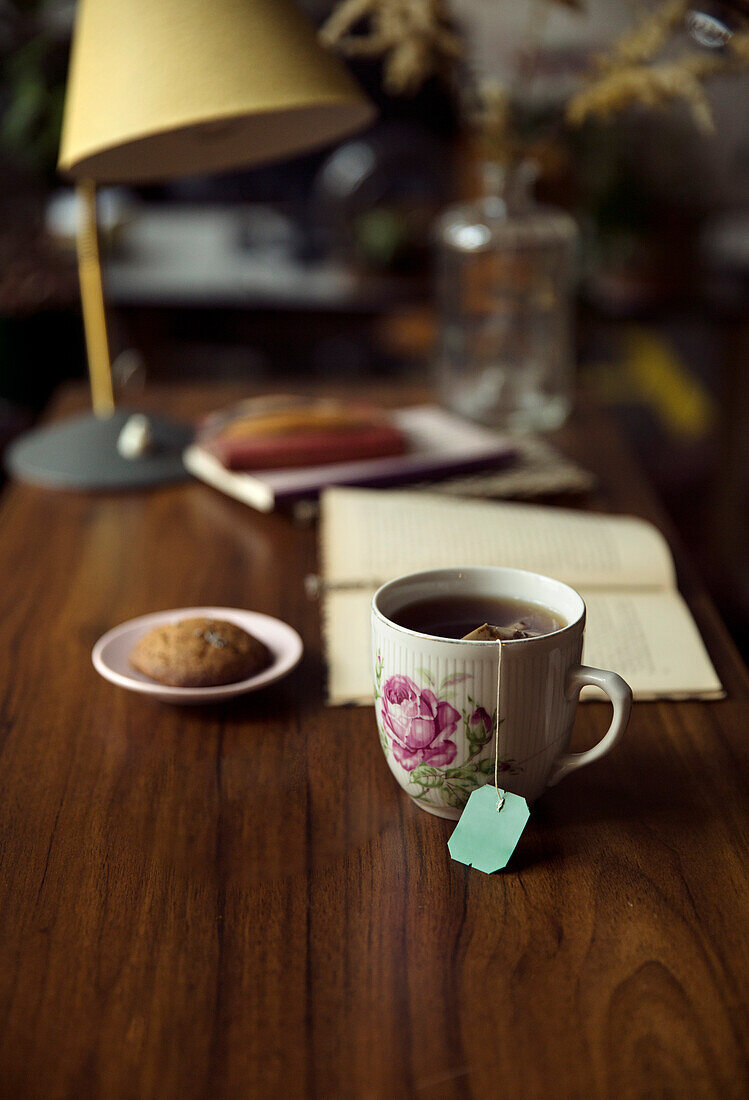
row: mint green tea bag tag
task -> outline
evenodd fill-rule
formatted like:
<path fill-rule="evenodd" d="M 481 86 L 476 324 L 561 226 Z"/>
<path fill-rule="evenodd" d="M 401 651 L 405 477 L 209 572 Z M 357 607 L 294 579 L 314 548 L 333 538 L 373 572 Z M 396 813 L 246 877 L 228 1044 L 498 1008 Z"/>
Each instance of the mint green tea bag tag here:
<path fill-rule="evenodd" d="M 494 785 L 486 785 L 475 790 L 470 796 L 457 825 L 448 842 L 451 858 L 489 874 L 504 868 L 515 849 L 530 815 L 526 800 L 510 792 L 500 790 L 498 785 L 500 676 L 501 666 L 501 641 L 498 650 Z"/>
<path fill-rule="evenodd" d="M 529 810 L 525 799 L 509 792 L 500 792 L 492 785 L 487 784 L 471 794 L 460 819 L 448 842 L 451 858 L 489 874 L 504 868 L 512 855 L 529 818 Z M 500 806 L 498 811 L 498 793 Z"/>

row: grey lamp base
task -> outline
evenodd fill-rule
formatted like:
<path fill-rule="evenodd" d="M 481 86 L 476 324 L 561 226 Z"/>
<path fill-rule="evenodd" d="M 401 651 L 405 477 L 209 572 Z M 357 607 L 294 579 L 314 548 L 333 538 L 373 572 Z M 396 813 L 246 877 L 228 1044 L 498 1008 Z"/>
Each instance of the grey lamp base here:
<path fill-rule="evenodd" d="M 139 458 L 129 460 L 120 456 L 116 445 L 120 432 L 134 410 L 119 409 L 108 419 L 100 419 L 90 413 L 26 433 L 14 442 L 6 451 L 5 464 L 11 475 L 21 480 L 50 488 L 94 490 L 121 490 L 142 488 L 186 479 L 188 475 L 182 463 L 182 451 L 191 441 L 194 430 L 189 426 L 147 413 L 154 437 L 154 450 Z"/>

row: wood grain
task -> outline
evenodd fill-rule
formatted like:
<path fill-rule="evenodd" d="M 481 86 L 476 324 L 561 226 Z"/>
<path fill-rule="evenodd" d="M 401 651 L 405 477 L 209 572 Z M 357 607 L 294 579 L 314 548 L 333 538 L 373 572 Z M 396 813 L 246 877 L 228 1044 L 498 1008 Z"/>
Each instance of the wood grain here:
<path fill-rule="evenodd" d="M 746 767 L 749 702 L 746 672 L 703 591 L 683 560 L 679 573 L 730 697 L 721 703 L 636 704 L 630 732 L 614 755 L 553 789 L 539 802 L 508 873 L 487 877 L 450 861 L 446 841 L 452 825 L 419 811 L 400 792 L 384 763 L 370 709 L 324 708 L 318 610 L 303 594 L 302 577 L 316 565 L 315 531 L 281 516 L 260 516 L 196 483 L 145 494 L 86 496 L 11 486 L 2 500 L 0 623 L 4 657 L 0 722 L 0 1092 L 6 1097 L 481 1097 L 746 1097 L 747 860 Z M 220 708 L 171 708 L 122 691 L 99 679 L 89 663 L 92 643 L 109 626 L 149 610 L 204 603 L 246 606 L 280 616 L 301 630 L 307 651 L 301 667 L 285 682 Z M 668 526 L 616 434 L 598 417 L 565 430 L 564 446 L 602 475 L 596 507 L 633 511 Z M 593 743 L 607 718 L 604 706 L 590 703 L 580 710 L 575 743 Z M 230 394 L 187 389 L 160 399 L 182 410 L 208 408 Z"/>

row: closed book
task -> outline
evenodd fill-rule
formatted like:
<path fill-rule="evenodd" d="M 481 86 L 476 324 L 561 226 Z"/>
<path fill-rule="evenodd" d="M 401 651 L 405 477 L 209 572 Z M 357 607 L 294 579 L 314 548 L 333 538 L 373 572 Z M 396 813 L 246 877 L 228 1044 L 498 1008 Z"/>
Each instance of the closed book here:
<path fill-rule="evenodd" d="M 402 454 L 325 463 L 318 465 L 244 471 L 229 470 L 215 454 L 199 443 L 192 444 L 184 453 L 184 464 L 192 474 L 223 492 L 261 511 L 270 512 L 276 505 L 314 496 L 326 487 L 340 485 L 382 487 L 497 468 L 513 461 L 515 450 L 512 441 L 502 434 L 465 420 L 437 406 L 428 405 L 394 410 L 388 417 L 390 424 L 406 438 L 408 449 Z"/>

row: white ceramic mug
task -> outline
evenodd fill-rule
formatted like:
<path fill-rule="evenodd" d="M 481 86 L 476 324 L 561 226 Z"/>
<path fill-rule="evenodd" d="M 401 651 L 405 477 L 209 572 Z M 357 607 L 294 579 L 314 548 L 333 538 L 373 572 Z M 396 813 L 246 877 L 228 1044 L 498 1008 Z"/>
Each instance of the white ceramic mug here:
<path fill-rule="evenodd" d="M 494 778 L 497 721 L 499 717 L 499 786 L 532 800 L 574 770 L 606 755 L 624 733 L 631 709 L 632 691 L 620 675 L 580 664 L 586 613 L 582 597 L 569 586 L 547 577 L 525 571 L 496 567 L 436 569 L 407 575 L 384 584 L 372 598 L 372 652 L 376 715 L 381 742 L 389 765 L 400 785 L 422 808 L 441 817 L 458 818 L 472 790 Z M 415 602 L 444 596 L 480 596 L 525 601 L 545 607 L 568 624 L 550 634 L 502 643 L 499 707 L 497 715 L 498 642 L 443 639 L 400 626 L 393 619 L 403 607 Z M 614 706 L 609 730 L 595 747 L 576 755 L 567 753 L 580 689 L 588 683 L 603 689 Z"/>

